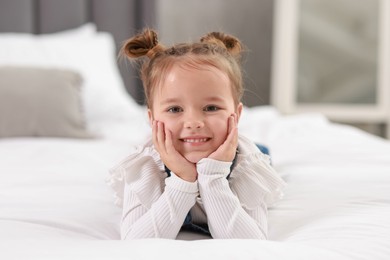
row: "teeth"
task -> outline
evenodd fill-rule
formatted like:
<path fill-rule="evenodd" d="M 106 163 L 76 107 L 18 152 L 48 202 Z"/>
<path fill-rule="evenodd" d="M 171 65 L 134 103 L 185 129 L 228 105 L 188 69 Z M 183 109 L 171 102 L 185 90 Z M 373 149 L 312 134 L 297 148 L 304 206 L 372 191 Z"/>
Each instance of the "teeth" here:
<path fill-rule="evenodd" d="M 205 142 L 207 141 L 207 138 L 201 138 L 199 139 L 184 139 L 184 142 L 192 143 Z"/>

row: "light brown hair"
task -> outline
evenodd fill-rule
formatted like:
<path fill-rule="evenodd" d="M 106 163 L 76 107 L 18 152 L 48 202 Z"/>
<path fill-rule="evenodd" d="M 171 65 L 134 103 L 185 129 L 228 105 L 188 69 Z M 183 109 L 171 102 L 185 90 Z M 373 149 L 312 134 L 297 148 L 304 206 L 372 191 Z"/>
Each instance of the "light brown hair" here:
<path fill-rule="evenodd" d="M 242 45 L 240 41 L 233 36 L 219 32 L 211 32 L 201 38 L 199 42 L 177 44 L 170 47 L 165 47 L 159 43 L 157 34 L 154 30 L 146 28 L 142 32 L 127 40 L 123 45 L 120 54 L 132 60 L 142 58 L 141 61 L 140 75 L 142 80 L 148 108 L 152 108 L 154 88 L 164 81 L 166 76 L 173 64 L 181 63 L 184 65 L 193 67 L 198 69 L 205 65 L 213 66 L 227 74 L 230 80 L 234 100 L 236 105 L 240 104 L 243 93 L 243 85 L 240 58 L 241 60 Z"/>

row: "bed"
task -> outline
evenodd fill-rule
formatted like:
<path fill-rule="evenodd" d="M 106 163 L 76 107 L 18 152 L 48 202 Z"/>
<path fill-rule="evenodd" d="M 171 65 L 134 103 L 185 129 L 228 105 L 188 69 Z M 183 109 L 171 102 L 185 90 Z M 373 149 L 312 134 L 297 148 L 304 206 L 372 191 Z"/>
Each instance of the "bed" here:
<path fill-rule="evenodd" d="M 149 137 L 150 130 L 145 107 L 136 103 L 126 91 L 117 66 L 115 43 L 110 33 L 96 31 L 94 24 L 86 24 L 80 27 L 57 33 L 40 35 L 1 33 L 0 49 L 0 259 L 218 259 L 390 259 L 390 142 L 349 126 L 332 123 L 320 114 L 310 113 L 284 116 L 271 106 L 245 107 L 238 130 L 255 142 L 265 145 L 269 148 L 273 165 L 287 184 L 283 198 L 269 208 L 269 237 L 268 241 L 254 240 L 227 240 L 209 239 L 196 234 L 181 233 L 177 240 L 151 239 L 120 241 L 119 227 L 121 210 L 115 203 L 115 195 L 110 186 L 109 170 Z M 49 91 L 53 83 L 59 88 L 53 93 Z"/>

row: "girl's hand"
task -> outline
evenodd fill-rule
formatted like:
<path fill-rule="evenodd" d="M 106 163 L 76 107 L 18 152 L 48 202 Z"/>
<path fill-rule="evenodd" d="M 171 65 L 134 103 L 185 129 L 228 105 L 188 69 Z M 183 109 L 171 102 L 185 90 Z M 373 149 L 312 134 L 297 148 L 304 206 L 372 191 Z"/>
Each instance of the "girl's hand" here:
<path fill-rule="evenodd" d="M 235 157 L 236 151 L 238 144 L 238 135 L 237 120 L 238 122 L 237 114 L 233 113 L 228 119 L 228 134 L 225 141 L 221 145 L 218 149 L 208 156 L 208 158 L 217 160 L 222 161 L 229 162 L 233 161 L 234 157 Z"/>
<path fill-rule="evenodd" d="M 152 128 L 153 142 L 156 149 L 158 151 L 163 162 L 168 168 L 178 176 L 184 180 L 192 182 L 196 181 L 197 177 L 197 173 L 195 164 L 191 163 L 186 159 L 177 151 L 173 145 L 172 140 L 172 135 L 170 131 L 165 129 L 164 124 L 165 123 L 154 120 L 152 124 Z"/>

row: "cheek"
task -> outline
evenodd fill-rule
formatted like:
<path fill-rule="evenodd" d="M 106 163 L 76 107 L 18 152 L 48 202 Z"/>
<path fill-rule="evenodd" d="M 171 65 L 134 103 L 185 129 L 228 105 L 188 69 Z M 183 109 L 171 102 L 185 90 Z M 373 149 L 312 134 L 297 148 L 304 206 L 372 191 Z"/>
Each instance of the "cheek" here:
<path fill-rule="evenodd" d="M 228 118 L 216 118 L 214 119 L 209 121 L 209 124 L 211 128 L 215 132 L 219 134 L 220 135 L 226 134 L 228 129 Z"/>
<path fill-rule="evenodd" d="M 175 120 L 164 119 L 160 120 L 164 123 L 165 130 L 167 131 L 167 130 L 171 132 L 174 138 L 176 134 L 177 136 L 177 124 Z"/>

